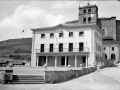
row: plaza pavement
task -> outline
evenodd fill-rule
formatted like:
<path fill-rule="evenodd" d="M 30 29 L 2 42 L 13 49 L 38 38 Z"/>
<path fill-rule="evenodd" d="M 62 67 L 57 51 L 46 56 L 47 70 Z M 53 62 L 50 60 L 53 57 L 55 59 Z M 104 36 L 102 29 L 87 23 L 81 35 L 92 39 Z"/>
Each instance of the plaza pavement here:
<path fill-rule="evenodd" d="M 78 78 L 64 82 L 56 84 L 16 84 L 2 85 L 1 83 L 0 88 L 0 90 L 120 90 L 120 67 L 113 67 L 109 68 L 102 69 L 98 72 L 99 71 L 96 71 L 87 75 L 82 76 Z"/>

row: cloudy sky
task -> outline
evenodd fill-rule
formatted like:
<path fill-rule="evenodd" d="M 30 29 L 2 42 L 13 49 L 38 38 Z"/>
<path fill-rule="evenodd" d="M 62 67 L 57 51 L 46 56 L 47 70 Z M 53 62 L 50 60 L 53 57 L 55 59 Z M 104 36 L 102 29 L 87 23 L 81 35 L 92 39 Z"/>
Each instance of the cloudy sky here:
<path fill-rule="evenodd" d="M 67 1 L 63 0 L 58 1 L 52 0 L 42 0 L 44 1 L 36 0 L 1 0 L 0 3 L 0 41 L 9 39 L 18 38 L 32 37 L 32 32 L 30 29 L 56 25 L 60 23 L 63 23 L 67 21 L 76 20 L 78 19 L 78 8 L 80 6 L 78 5 L 83 6 L 87 5 L 88 1 L 86 0 L 71 0 Z M 89 0 L 91 5 L 97 4 L 96 5 L 98 6 L 99 10 L 99 17 L 107 17 L 116 16 L 118 20 L 119 18 L 120 20 L 120 2 L 114 0 L 112 1 L 106 0 L 98 1 Z M 22 31 L 24 30 L 25 32 L 23 33 Z"/>

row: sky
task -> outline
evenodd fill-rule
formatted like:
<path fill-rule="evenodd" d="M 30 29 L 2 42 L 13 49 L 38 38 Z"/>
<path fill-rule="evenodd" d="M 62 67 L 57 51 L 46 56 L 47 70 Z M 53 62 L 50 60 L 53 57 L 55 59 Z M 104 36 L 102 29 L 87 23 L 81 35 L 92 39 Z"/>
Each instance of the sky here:
<path fill-rule="evenodd" d="M 58 0 L 60 1 L 56 0 L 0 0 L 0 41 L 1 41 L 9 39 L 20 38 L 32 37 L 32 33 L 31 29 L 45 27 L 57 25 L 61 23 L 64 23 L 68 21 L 77 20 L 78 18 L 78 10 L 79 4 L 82 8 L 82 6 L 86 6 L 88 2 L 88 0 Z M 98 7 L 98 11 L 99 17 L 110 17 L 115 16 L 117 20 L 118 18 L 120 21 L 120 1 L 114 0 L 99 0 L 93 1 L 95 0 L 89 0 L 89 1 L 91 5 L 95 5 L 95 3 Z M 21 31 L 25 30 L 24 31 L 24 32 Z"/>

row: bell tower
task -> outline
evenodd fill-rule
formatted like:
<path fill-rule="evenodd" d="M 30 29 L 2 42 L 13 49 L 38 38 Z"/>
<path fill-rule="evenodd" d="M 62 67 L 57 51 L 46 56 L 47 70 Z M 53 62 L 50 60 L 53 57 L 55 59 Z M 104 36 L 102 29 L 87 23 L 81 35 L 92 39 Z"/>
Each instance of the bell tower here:
<path fill-rule="evenodd" d="M 90 4 L 89 2 L 87 6 L 81 7 L 79 5 L 79 10 L 78 19 L 80 24 L 86 24 L 97 23 L 98 15 L 98 7 L 95 5 L 90 5 Z"/>

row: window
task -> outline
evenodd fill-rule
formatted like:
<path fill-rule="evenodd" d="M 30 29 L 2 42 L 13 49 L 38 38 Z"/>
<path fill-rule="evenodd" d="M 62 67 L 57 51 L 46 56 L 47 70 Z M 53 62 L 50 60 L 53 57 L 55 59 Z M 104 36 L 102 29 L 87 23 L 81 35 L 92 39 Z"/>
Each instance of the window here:
<path fill-rule="evenodd" d="M 96 51 L 98 51 L 98 45 L 96 43 Z"/>
<path fill-rule="evenodd" d="M 41 44 L 41 52 L 44 52 L 44 44 Z"/>
<path fill-rule="evenodd" d="M 105 58 L 107 61 L 107 54 L 105 54 Z"/>
<path fill-rule="evenodd" d="M 114 47 L 112 47 L 112 51 L 114 51 Z"/>
<path fill-rule="evenodd" d="M 79 43 L 79 51 L 83 51 L 84 45 L 83 43 Z"/>
<path fill-rule="evenodd" d="M 106 50 L 106 47 L 104 47 L 104 50 Z"/>
<path fill-rule="evenodd" d="M 49 51 L 49 52 L 53 52 L 53 44 L 50 44 Z"/>
<path fill-rule="evenodd" d="M 86 23 L 86 18 L 83 18 L 83 23 Z"/>
<path fill-rule="evenodd" d="M 111 54 L 111 60 L 115 60 L 116 58 L 115 54 Z"/>
<path fill-rule="evenodd" d="M 98 59 L 97 58 L 97 54 L 96 57 L 96 62 Z"/>
<path fill-rule="evenodd" d="M 104 37 L 106 34 L 106 29 L 104 27 L 102 30 L 103 32 Z"/>
<path fill-rule="evenodd" d="M 82 62 L 85 63 L 86 63 L 86 57 L 84 55 L 82 58 Z"/>
<path fill-rule="evenodd" d="M 73 43 L 69 43 L 69 52 L 72 52 L 73 50 Z"/>
<path fill-rule="evenodd" d="M 79 36 L 83 36 L 84 34 L 84 32 L 79 32 Z"/>
<path fill-rule="evenodd" d="M 88 9 L 88 13 L 91 13 L 91 9 Z"/>
<path fill-rule="evenodd" d="M 63 37 L 63 33 L 61 33 L 63 32 L 59 33 L 59 37 Z"/>
<path fill-rule="evenodd" d="M 50 33 L 50 38 L 53 38 L 54 37 L 54 33 Z"/>
<path fill-rule="evenodd" d="M 41 38 L 45 38 L 45 34 L 41 34 Z"/>
<path fill-rule="evenodd" d="M 91 17 L 88 18 L 88 23 L 92 22 L 91 21 Z"/>
<path fill-rule="evenodd" d="M 59 46 L 59 52 L 63 52 L 63 43 L 60 43 Z"/>
<path fill-rule="evenodd" d="M 83 10 L 83 13 L 86 13 L 86 10 Z"/>
<path fill-rule="evenodd" d="M 73 32 L 69 32 L 69 37 L 72 37 L 73 36 Z"/>
<path fill-rule="evenodd" d="M 98 40 L 98 33 L 96 33 L 96 36 Z"/>

